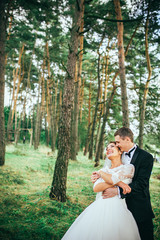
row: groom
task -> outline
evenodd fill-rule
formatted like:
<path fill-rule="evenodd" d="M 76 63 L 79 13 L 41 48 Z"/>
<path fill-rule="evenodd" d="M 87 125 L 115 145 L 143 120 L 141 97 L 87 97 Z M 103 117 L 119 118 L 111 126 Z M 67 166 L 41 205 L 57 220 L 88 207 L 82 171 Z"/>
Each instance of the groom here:
<path fill-rule="evenodd" d="M 131 184 L 128 185 L 131 187 L 131 193 L 124 195 L 121 188 L 113 188 L 106 189 L 103 193 L 103 198 L 108 198 L 113 197 L 118 194 L 117 189 L 119 190 L 120 197 L 126 199 L 126 203 L 128 208 L 132 213 L 137 223 L 140 235 L 142 240 L 154 240 L 153 233 L 153 225 L 152 218 L 154 218 L 154 214 L 152 210 L 150 199 L 149 188 L 149 180 L 151 173 L 153 165 L 153 159 L 152 155 L 145 151 L 141 149 L 136 145 L 134 144 L 133 139 L 133 133 L 130 129 L 126 127 L 122 127 L 116 131 L 114 135 L 115 137 L 116 145 L 120 148 L 123 153 L 122 156 L 122 160 L 123 164 L 127 164 L 132 163 L 135 167 L 135 172 L 134 177 Z"/>

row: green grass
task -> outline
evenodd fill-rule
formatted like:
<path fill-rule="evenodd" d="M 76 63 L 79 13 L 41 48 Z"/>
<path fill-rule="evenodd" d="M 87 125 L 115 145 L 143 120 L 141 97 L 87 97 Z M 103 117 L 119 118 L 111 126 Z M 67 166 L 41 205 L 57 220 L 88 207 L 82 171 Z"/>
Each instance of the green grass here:
<path fill-rule="evenodd" d="M 24 239 L 31 240 L 60 240 L 66 231 L 75 219 L 95 198 L 95 194 L 92 190 L 92 184 L 90 180 L 90 176 L 93 170 L 94 172 L 93 162 L 84 157 L 82 153 L 79 153 L 78 157 L 78 161 L 69 161 L 67 188 L 67 195 L 68 199 L 66 203 L 62 203 L 48 199 L 53 175 L 54 166 L 56 159 L 56 153 L 50 153 L 50 149 L 44 146 L 40 146 L 38 150 L 35 151 L 27 145 L 18 144 L 18 146 L 10 145 L 6 147 L 6 165 L 0 168 L 1 195 L 0 198 L 0 239 L 7 240 L 20 240 Z M 160 216 L 159 211 L 160 207 L 159 198 L 160 182 L 159 178 L 160 172 L 160 164 L 155 163 L 153 173 L 151 179 L 151 194 L 152 204 L 156 217 L 154 221 L 155 229 L 155 240 L 160 240 Z M 103 165 L 103 160 L 101 164 Z"/>

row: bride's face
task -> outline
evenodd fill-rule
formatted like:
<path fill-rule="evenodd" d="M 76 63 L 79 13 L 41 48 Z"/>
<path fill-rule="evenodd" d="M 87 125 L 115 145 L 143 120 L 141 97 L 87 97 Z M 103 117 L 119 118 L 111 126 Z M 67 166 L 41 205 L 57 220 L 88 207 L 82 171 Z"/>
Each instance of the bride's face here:
<path fill-rule="evenodd" d="M 113 159 L 121 156 L 121 153 L 119 149 L 116 145 L 115 143 L 111 143 L 107 146 L 106 150 L 106 154 L 108 158 L 109 159 Z"/>

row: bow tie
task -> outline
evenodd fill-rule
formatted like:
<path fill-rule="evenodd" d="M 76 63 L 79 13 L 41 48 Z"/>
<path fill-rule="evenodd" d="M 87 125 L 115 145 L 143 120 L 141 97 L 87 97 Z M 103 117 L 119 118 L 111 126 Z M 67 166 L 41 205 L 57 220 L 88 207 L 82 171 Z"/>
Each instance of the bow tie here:
<path fill-rule="evenodd" d="M 130 158 L 131 157 L 131 153 L 134 149 L 135 151 L 135 147 L 133 148 L 128 152 L 124 154 L 126 155 Z"/>

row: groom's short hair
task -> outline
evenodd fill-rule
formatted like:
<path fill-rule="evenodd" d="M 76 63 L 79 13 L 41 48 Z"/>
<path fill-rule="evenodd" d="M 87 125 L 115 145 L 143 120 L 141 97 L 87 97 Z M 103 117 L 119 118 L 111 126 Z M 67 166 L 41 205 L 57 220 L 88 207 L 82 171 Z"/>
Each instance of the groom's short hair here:
<path fill-rule="evenodd" d="M 129 137 L 133 143 L 133 133 L 130 128 L 126 127 L 123 127 L 119 129 L 115 132 L 114 136 L 115 136 L 119 135 L 123 140 L 125 137 Z"/>

